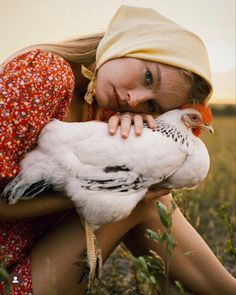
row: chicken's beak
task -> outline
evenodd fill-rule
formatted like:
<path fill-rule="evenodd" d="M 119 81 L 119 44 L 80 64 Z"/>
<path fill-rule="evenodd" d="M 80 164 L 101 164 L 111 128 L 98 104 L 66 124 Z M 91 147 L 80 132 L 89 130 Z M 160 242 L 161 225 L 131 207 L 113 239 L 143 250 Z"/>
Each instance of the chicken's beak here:
<path fill-rule="evenodd" d="M 201 124 L 200 126 L 202 129 L 206 129 L 207 130 L 213 134 L 214 134 L 214 130 L 212 126 L 207 123 L 203 123 L 205 124 Z"/>

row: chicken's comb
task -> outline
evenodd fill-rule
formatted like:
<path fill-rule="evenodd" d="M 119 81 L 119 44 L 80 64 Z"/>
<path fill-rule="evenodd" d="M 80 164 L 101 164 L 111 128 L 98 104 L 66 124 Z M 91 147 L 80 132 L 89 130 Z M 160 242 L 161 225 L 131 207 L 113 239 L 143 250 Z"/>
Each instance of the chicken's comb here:
<path fill-rule="evenodd" d="M 202 103 L 185 103 L 181 108 L 181 109 L 192 108 L 200 112 L 202 116 L 203 121 L 209 124 L 212 120 L 212 113 L 210 108 L 209 105 Z"/>

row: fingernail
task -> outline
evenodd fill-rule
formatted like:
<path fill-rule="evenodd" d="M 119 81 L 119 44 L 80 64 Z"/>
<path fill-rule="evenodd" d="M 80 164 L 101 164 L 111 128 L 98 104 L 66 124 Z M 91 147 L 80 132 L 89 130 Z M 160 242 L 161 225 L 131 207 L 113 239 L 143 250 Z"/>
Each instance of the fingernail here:
<path fill-rule="evenodd" d="M 123 133 L 121 134 L 122 138 L 126 139 L 128 136 L 128 134 L 127 133 Z"/>

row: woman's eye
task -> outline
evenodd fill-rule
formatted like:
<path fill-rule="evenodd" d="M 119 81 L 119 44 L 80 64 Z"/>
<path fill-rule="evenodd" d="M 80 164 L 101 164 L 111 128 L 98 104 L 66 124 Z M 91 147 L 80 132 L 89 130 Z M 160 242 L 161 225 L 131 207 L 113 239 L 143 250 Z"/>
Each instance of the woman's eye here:
<path fill-rule="evenodd" d="M 153 82 L 153 78 L 152 73 L 148 70 L 146 70 L 145 75 L 145 80 L 148 86 L 152 84 Z"/>

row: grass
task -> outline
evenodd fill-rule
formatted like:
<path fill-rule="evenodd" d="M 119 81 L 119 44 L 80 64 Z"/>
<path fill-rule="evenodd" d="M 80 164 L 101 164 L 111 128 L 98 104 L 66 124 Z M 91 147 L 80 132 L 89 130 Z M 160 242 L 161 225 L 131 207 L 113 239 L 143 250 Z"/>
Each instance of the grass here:
<path fill-rule="evenodd" d="M 211 160 L 211 167 L 207 178 L 203 185 L 194 191 L 189 191 L 178 194 L 177 201 L 185 216 L 201 235 L 226 268 L 236 277 L 236 271 L 235 250 L 236 240 L 233 234 L 236 230 L 236 130 L 236 119 L 232 116 L 216 116 L 212 125 L 215 130 L 215 134 L 211 135 L 207 133 L 203 134 L 202 139 L 208 148 Z M 114 252 L 105 264 L 103 278 L 101 283 L 95 286 L 90 295 L 117 295 L 122 294 L 131 295 L 148 294 L 141 282 L 138 276 L 138 271 L 132 260 L 132 256 L 125 247 L 121 244 Z"/>
<path fill-rule="evenodd" d="M 190 220 L 196 227 L 199 232 L 203 237 L 214 252 L 231 271 L 236 277 L 236 268 L 235 263 L 231 267 L 229 257 L 224 253 L 225 247 L 225 242 L 228 238 L 229 233 L 222 220 L 220 217 L 220 208 L 227 205 L 228 216 L 230 217 L 230 221 L 235 232 L 236 216 L 236 119 L 232 117 L 219 116 L 221 117 L 215 117 L 214 123 L 215 135 L 210 137 L 205 133 L 202 139 L 207 145 L 211 158 L 211 166 L 209 174 L 204 184 L 190 199 L 189 209 L 191 216 Z"/>

